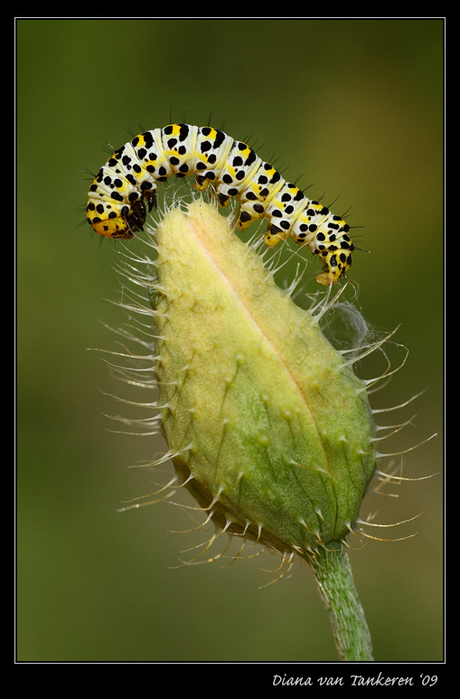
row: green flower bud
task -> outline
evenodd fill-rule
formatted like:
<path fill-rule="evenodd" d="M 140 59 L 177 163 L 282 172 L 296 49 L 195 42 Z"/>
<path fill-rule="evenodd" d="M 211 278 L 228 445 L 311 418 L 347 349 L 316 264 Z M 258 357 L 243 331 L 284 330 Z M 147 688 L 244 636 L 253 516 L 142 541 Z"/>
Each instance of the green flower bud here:
<path fill-rule="evenodd" d="M 155 234 L 157 278 L 151 292 L 158 335 L 156 372 L 159 390 L 159 410 L 165 436 L 177 475 L 220 528 L 252 538 L 282 551 L 305 553 L 344 537 L 353 527 L 375 466 L 374 426 L 364 383 L 355 376 L 350 366 L 323 335 L 313 314 L 298 307 L 287 292 L 280 289 L 256 252 L 238 239 L 226 220 L 213 206 L 196 200 L 185 214 L 177 209 L 168 213 Z"/>

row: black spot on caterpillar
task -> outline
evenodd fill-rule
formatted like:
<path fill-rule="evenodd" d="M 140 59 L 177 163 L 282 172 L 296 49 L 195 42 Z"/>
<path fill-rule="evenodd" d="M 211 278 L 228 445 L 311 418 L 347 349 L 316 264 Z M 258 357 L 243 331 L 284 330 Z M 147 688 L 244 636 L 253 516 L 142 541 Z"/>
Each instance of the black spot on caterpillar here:
<path fill-rule="evenodd" d="M 167 181 L 173 174 L 180 178 L 195 174 L 195 188 L 203 192 L 210 183 L 216 188 L 219 205 L 225 208 L 233 196 L 239 200 L 240 208 L 237 228 L 243 232 L 254 220 L 266 219 L 269 223 L 264 240 L 270 248 L 289 237 L 299 244 L 305 245 L 323 261 L 324 269 L 316 280 L 323 285 L 335 284 L 351 265 L 354 246 L 348 234 L 350 226 L 339 216 L 335 215 L 317 201 L 309 200 L 295 184 L 287 182 L 273 166 L 263 161 L 251 147 L 211 127 L 200 127 L 183 124 L 173 124 L 142 133 L 114 152 L 98 173 L 90 188 L 86 209 L 87 221 L 98 234 L 111 238 L 129 239 L 143 228 L 147 214 L 156 204 L 157 183 Z"/>

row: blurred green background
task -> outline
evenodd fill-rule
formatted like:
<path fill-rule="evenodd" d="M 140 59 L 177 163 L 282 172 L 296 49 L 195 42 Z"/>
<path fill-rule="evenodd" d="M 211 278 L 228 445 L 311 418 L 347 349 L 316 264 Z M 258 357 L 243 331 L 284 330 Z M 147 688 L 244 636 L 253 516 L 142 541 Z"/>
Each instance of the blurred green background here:
<path fill-rule="evenodd" d="M 356 227 L 355 242 L 372 253 L 356 252 L 350 277 L 359 284 L 359 303 L 367 321 L 383 332 L 402 324 L 395 339 L 411 350 L 405 365 L 388 387 L 373 397 L 373 406 L 398 405 L 425 388 L 429 389 L 408 408 L 378 418 L 393 425 L 418 413 L 412 424 L 382 446 L 382 452 L 404 450 L 438 431 L 438 437 L 405 455 L 404 476 L 412 478 L 438 473 L 435 477 L 389 488 L 400 497 L 371 496 L 370 507 L 378 510 L 376 522 L 391 523 L 423 513 L 416 521 L 391 529 L 365 529 L 380 538 L 415 537 L 393 542 L 353 541 L 352 567 L 372 635 L 376 661 L 440 661 L 443 656 L 442 457 L 443 399 L 443 20 L 247 20 L 79 19 L 73 20 L 18 20 L 17 37 L 17 657 L 21 661 L 337 661 L 328 619 L 309 571 L 294 565 L 293 575 L 259 590 L 276 576 L 277 559 L 267 554 L 233 563 L 177 567 L 185 549 L 204 541 L 204 532 L 170 533 L 190 528 L 190 520 L 177 508 L 164 504 L 118 513 L 123 502 L 152 490 L 150 471 L 127 468 L 164 448 L 160 441 L 109 432 L 116 427 L 104 414 L 129 412 L 103 392 L 130 397 L 129 389 L 113 379 L 99 355 L 85 348 L 116 349 L 115 338 L 101 323 L 118 326 L 126 315 L 106 299 L 119 300 L 121 287 L 114 269 L 117 246 L 91 236 L 87 226 L 79 226 L 89 184 L 87 171 L 96 172 L 106 159 L 105 141 L 118 148 L 135 132 L 183 120 L 200 125 L 208 122 L 243 140 L 249 136 L 265 160 L 274 159 L 290 180 L 304 172 L 301 182 L 313 199 L 323 196 L 338 214 L 352 207 L 347 220 Z"/>

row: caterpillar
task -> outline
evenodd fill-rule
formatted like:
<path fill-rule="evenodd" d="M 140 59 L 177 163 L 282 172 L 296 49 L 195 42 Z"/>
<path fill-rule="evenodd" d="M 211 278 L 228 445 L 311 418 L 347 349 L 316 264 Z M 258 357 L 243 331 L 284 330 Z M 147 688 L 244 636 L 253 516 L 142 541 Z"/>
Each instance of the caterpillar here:
<path fill-rule="evenodd" d="M 87 221 L 99 235 L 116 239 L 131 239 L 136 231 L 142 231 L 147 215 L 157 203 L 157 182 L 166 182 L 172 175 L 181 178 L 194 174 L 196 179 L 194 187 L 203 192 L 211 182 L 216 189 L 219 206 L 226 207 L 233 196 L 239 200 L 240 206 L 237 230 L 244 231 L 254 221 L 265 218 L 269 222 L 264 241 L 269 248 L 290 237 L 299 245 L 305 245 L 323 261 L 323 271 L 315 280 L 324 285 L 336 284 L 340 277 L 344 276 L 352 263 L 353 244 L 348 234 L 349 226 L 340 216 L 332 214 L 328 207 L 310 199 L 294 184 L 286 181 L 274 167 L 261 159 L 253 149 L 244 142 L 235 140 L 221 131 L 208 126 L 201 127 L 184 124 L 173 124 L 138 135 L 113 153 L 95 177 L 89 191 L 86 209 Z"/>

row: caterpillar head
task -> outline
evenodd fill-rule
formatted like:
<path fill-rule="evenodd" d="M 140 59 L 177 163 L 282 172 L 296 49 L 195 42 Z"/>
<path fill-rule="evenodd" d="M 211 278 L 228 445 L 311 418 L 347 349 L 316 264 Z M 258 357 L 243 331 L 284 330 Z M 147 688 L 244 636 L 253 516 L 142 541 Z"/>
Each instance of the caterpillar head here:
<path fill-rule="evenodd" d="M 134 233 L 128 226 L 126 219 L 122 216 L 118 216 L 110 218 L 101 218 L 96 215 L 92 218 L 88 211 L 87 220 L 90 225 L 91 225 L 95 232 L 104 237 L 115 239 L 129 239 L 133 237 Z"/>
<path fill-rule="evenodd" d="M 149 213 L 156 203 L 155 193 L 150 191 L 144 194 L 144 198 L 139 198 L 132 202 L 130 206 L 125 204 L 119 209 L 111 204 L 106 204 L 103 202 L 95 203 L 91 197 L 90 198 L 86 208 L 88 222 L 97 233 L 102 236 L 114 239 L 131 239 L 136 231 L 142 231 L 144 226 L 147 214 L 147 208 Z"/>

